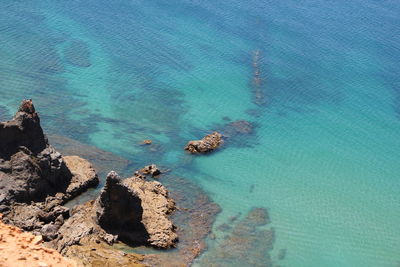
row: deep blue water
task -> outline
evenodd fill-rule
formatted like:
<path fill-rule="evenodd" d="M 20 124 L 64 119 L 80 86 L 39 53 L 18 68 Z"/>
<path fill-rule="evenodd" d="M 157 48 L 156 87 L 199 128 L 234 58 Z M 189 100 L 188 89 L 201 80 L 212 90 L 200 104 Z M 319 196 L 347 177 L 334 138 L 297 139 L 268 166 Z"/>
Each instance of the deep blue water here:
<path fill-rule="evenodd" d="M 32 98 L 41 115 L 43 126 L 48 133 L 66 136 L 117 154 L 131 160 L 136 167 L 154 162 L 171 168 L 174 174 L 193 180 L 205 189 L 222 208 L 214 228 L 216 240 L 209 240 L 210 249 L 195 264 L 204 267 L 208 256 L 223 243 L 226 232 L 220 230 L 219 226 L 238 214 L 243 218 L 252 207 L 264 207 L 268 209 L 275 235 L 274 248 L 267 252 L 275 265 L 286 266 L 399 266 L 400 226 L 400 2 L 391 0 L 283 1 L 222 0 L 218 1 L 106 1 L 102 0 L 44 1 L 3 1 L 0 5 L 0 119 L 11 116 L 22 98 Z M 252 134 L 232 137 L 221 150 L 207 156 L 195 157 L 185 154 L 182 148 L 188 140 L 197 139 L 227 123 L 226 118 L 250 121 L 255 127 Z M 151 152 L 137 144 L 144 139 L 152 139 L 158 146 L 156 152 Z M 261 54 L 257 63 L 262 83 L 257 87 L 254 83 L 254 54 Z M 264 96 L 264 103 L 255 104 L 256 91 Z M 287 252 L 283 260 L 277 258 L 282 248 Z M 230 266 L 236 263 L 220 261 L 220 266 Z"/>

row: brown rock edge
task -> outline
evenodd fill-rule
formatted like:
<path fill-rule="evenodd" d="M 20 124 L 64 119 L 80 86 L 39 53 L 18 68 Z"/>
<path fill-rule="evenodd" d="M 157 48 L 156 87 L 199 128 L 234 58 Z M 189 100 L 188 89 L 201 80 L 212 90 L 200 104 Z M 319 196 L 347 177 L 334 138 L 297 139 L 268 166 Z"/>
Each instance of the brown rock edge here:
<path fill-rule="evenodd" d="M 63 257 L 60 253 L 53 249 L 42 246 L 43 241 L 41 236 L 36 236 L 30 233 L 24 232 L 20 229 L 14 226 L 7 225 L 0 221 L 0 266 L 16 267 L 35 266 L 57 266 L 74 267 L 78 265 L 72 260 Z M 2 216 L 0 213 L 0 220 Z"/>
<path fill-rule="evenodd" d="M 185 147 L 184 149 L 190 152 L 191 153 L 207 153 L 212 151 L 219 147 L 223 142 L 222 136 L 221 134 L 217 132 L 213 132 L 213 133 L 206 136 L 203 139 L 199 140 L 189 141 Z"/>

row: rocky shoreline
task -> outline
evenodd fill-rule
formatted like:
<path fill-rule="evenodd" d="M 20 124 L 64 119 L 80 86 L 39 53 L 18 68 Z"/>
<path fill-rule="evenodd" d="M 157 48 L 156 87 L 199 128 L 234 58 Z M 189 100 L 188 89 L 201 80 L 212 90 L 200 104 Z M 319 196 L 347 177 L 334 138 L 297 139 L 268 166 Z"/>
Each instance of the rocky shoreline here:
<path fill-rule="evenodd" d="M 63 156 L 50 145 L 40 125 L 40 119 L 31 100 L 24 100 L 12 120 L 0 123 L 0 212 L 4 213 L 3 222 L 16 226 L 43 238 L 45 246 L 55 249 L 65 256 L 75 260 L 78 265 L 88 266 L 116 266 L 120 265 L 133 266 L 180 266 L 190 264 L 206 247 L 204 240 L 211 233 L 211 226 L 220 207 L 211 202 L 205 194 L 199 193 L 193 200 L 185 197 L 185 193 L 178 185 L 174 193 L 180 206 L 169 196 L 169 192 L 160 182 L 148 180 L 161 174 L 160 170 L 153 164 L 137 171 L 131 178 L 121 179 L 114 170 L 108 174 L 104 187 L 96 198 L 85 203 L 69 208 L 64 205 L 90 188 L 96 187 L 99 183 L 99 177 L 90 162 L 78 156 Z M 167 254 L 155 254 L 151 253 L 144 255 L 123 252 L 118 248 L 118 244 L 125 244 L 131 247 L 147 246 L 165 249 L 176 247 L 178 243 L 178 234 L 180 243 L 177 250 L 171 251 L 177 258 L 169 262 Z M 106 153 L 107 157 L 99 159 L 106 160 L 114 157 Z M 78 142 L 71 140 L 71 144 L 75 142 L 75 146 L 79 146 Z M 177 228 L 173 223 L 183 223 Z M 194 226 L 198 228 L 189 229 Z"/>

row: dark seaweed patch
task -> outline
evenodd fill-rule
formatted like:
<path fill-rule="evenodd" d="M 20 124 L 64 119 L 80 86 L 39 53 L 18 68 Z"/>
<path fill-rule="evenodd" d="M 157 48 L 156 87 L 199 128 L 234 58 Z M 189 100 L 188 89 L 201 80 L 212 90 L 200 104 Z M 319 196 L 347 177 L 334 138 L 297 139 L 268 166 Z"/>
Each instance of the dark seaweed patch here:
<path fill-rule="evenodd" d="M 87 44 L 84 42 L 80 40 L 74 40 L 67 43 L 63 50 L 64 57 L 66 61 L 67 62 L 72 65 L 80 67 L 87 67 L 91 66 L 90 55 L 90 50 Z"/>

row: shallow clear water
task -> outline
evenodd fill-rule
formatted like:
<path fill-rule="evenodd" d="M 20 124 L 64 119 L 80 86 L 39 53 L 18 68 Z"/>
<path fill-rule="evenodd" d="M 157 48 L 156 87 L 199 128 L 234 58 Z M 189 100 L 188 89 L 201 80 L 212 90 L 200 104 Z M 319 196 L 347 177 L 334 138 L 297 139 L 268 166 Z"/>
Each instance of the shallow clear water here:
<path fill-rule="evenodd" d="M 215 225 L 216 240 L 209 240 L 210 250 L 222 242 L 225 234 L 217 227 L 239 213 L 243 217 L 253 206 L 268 208 L 275 234 L 274 249 L 269 252 L 275 263 L 284 266 L 396 266 L 400 263 L 400 163 L 400 62 L 400 4 L 395 1 L 274 1 L 105 1 L 4 1 L 0 4 L 0 118 L 12 115 L 22 98 L 33 98 L 47 132 L 67 136 L 115 153 L 133 161 L 135 168 L 152 162 L 172 168 L 174 173 L 199 183 L 223 209 Z M 225 116 L 233 120 L 246 119 L 256 126 L 253 134 L 239 136 L 227 144 L 226 148 L 206 156 L 191 157 L 181 150 L 188 140 L 197 139 L 226 123 Z M 259 67 L 263 81 L 259 89 L 266 95 L 266 103 L 262 106 L 254 104 L 253 57 L 257 49 L 261 55 Z M 82 41 L 91 55 L 72 50 L 72 56 L 91 61 L 89 67 L 71 63 L 66 51 L 73 41 Z M 144 139 L 151 139 L 160 146 L 157 152 L 150 152 L 137 144 Z M 278 251 L 286 248 L 286 258 L 278 260 Z M 195 264 L 203 265 L 201 257 Z"/>

